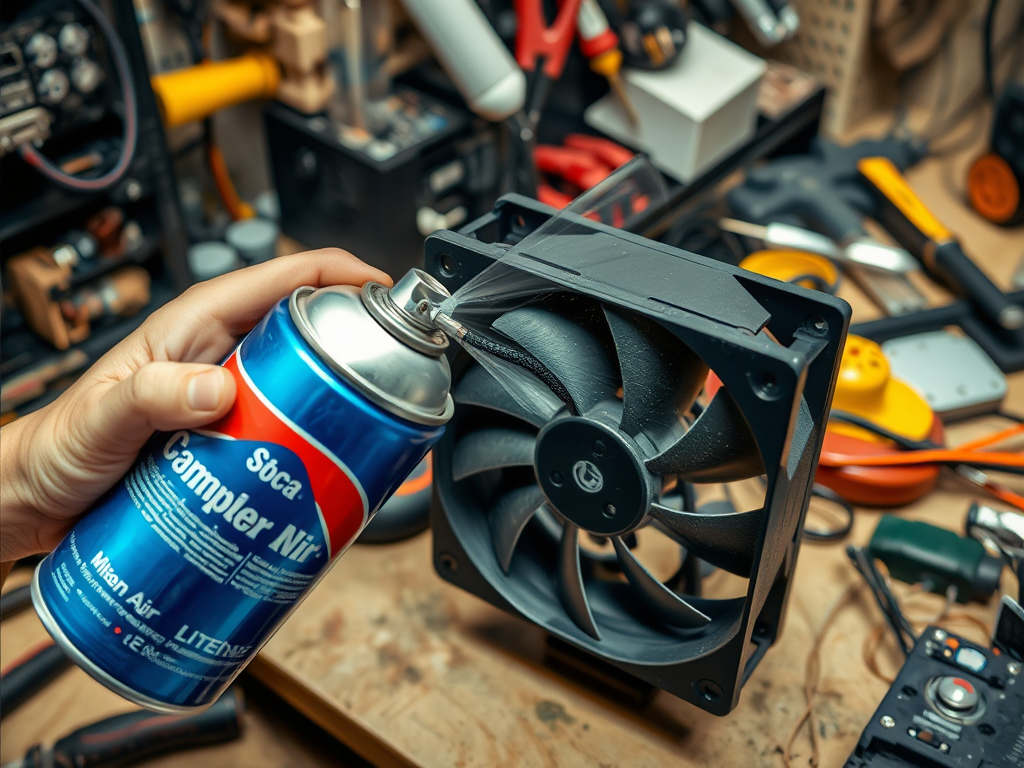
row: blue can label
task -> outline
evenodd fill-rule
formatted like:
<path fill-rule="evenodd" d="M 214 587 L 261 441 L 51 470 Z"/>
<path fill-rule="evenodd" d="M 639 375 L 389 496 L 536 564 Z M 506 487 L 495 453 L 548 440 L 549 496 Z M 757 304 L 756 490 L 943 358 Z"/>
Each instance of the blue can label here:
<path fill-rule="evenodd" d="M 331 561 L 352 543 L 368 519 L 367 497 L 358 479 L 335 454 L 273 406 L 250 379 L 236 351 L 224 365 L 237 378 L 237 403 L 225 418 L 207 428 L 156 434 L 134 467 L 43 563 L 41 587 L 52 614 L 93 664 L 146 697 L 187 707 L 211 702 L 271 633 Z M 90 654 L 80 646 L 100 635 L 115 643 L 116 653 Z"/>

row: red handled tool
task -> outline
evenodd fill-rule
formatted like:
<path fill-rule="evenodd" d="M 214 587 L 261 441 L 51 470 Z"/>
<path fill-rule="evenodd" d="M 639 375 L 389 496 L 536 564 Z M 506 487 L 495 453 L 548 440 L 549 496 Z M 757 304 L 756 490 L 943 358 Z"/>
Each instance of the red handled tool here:
<path fill-rule="evenodd" d="M 534 158 L 538 170 L 544 173 L 560 177 L 583 190 L 591 188 L 609 175 L 613 168 L 591 153 L 574 148 L 545 145 L 540 145 L 535 148 Z"/>
<path fill-rule="evenodd" d="M 527 115 L 535 128 L 553 83 L 561 77 L 572 40 L 575 33 L 581 0 L 563 0 L 554 21 L 549 27 L 545 20 L 542 0 L 513 0 L 518 23 L 515 45 L 516 60 L 522 69 L 533 78 L 527 103 Z"/>
<path fill-rule="evenodd" d="M 548 25 L 544 15 L 543 0 L 514 0 L 514 8 L 518 21 L 515 45 L 516 60 L 528 77 L 528 91 L 524 108 L 508 118 L 507 122 L 512 134 L 512 146 L 509 153 L 507 175 L 509 180 L 506 186 L 517 192 L 534 197 L 538 196 L 538 183 L 533 156 L 537 128 L 543 107 L 553 85 L 561 76 L 575 32 L 581 0 L 563 0 L 553 24 Z"/>

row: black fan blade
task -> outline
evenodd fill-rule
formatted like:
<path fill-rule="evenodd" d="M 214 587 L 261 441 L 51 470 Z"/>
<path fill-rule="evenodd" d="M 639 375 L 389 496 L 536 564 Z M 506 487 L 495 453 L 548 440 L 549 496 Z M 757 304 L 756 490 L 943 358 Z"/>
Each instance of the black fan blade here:
<path fill-rule="evenodd" d="M 679 596 L 667 588 L 646 569 L 635 557 L 620 537 L 616 536 L 612 540 L 618 559 L 628 580 L 645 604 L 659 616 L 665 623 L 675 627 L 686 628 L 698 628 L 707 625 L 711 620 L 708 616 L 687 603 Z"/>
<path fill-rule="evenodd" d="M 495 553 L 503 570 L 508 572 L 516 545 L 523 530 L 538 508 L 545 504 L 545 498 L 540 488 L 534 484 L 510 491 L 500 498 L 490 512 L 489 521 Z"/>
<path fill-rule="evenodd" d="M 672 334 L 653 321 L 640 317 L 627 318 L 605 308 L 604 312 L 612 332 L 622 374 L 624 397 L 624 411 L 620 429 L 632 437 L 643 431 L 653 438 L 679 425 L 679 414 L 688 411 L 702 389 L 709 370 L 703 360 Z"/>
<path fill-rule="evenodd" d="M 503 314 L 491 326 L 514 341 L 540 361 L 564 386 L 579 414 L 585 413 L 602 401 L 614 397 L 617 378 L 603 344 L 590 331 L 573 321 L 539 307 L 523 307 Z"/>
<path fill-rule="evenodd" d="M 675 474 L 688 481 L 698 483 L 729 482 L 761 475 L 765 470 L 756 442 L 740 410 L 731 395 L 724 388 L 719 390 L 707 407 L 678 441 L 662 453 L 646 462 L 648 469 L 657 474 Z"/>
<path fill-rule="evenodd" d="M 693 554 L 711 564 L 738 575 L 749 578 L 761 524 L 762 510 L 717 515 L 677 511 L 655 503 L 650 510 L 652 517 L 666 528 L 670 534 Z"/>
<path fill-rule="evenodd" d="M 541 390 L 542 385 L 538 382 L 538 396 L 535 401 L 535 406 L 531 411 L 525 408 L 481 365 L 475 364 L 461 377 L 454 394 L 455 401 L 460 404 L 479 406 L 499 411 L 521 419 L 539 428 L 552 418 L 558 409 L 555 402 L 545 390 Z"/>
<path fill-rule="evenodd" d="M 521 431 L 499 428 L 480 430 L 467 434 L 458 442 L 453 454 L 453 479 L 459 481 L 475 474 L 489 470 L 517 466 L 529 466 L 533 464 L 535 445 L 535 436 Z"/>
<path fill-rule="evenodd" d="M 579 538 L 579 528 L 574 524 L 565 520 L 561 541 L 557 577 L 557 586 L 560 599 L 567 613 L 579 628 L 595 639 L 600 640 L 600 635 L 597 628 L 585 593 L 580 565 Z"/>

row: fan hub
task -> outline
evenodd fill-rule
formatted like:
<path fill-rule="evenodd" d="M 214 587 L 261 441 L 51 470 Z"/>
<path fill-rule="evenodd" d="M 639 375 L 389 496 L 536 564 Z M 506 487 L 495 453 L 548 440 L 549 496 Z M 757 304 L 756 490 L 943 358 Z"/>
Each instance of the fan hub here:
<path fill-rule="evenodd" d="M 598 535 L 618 535 L 638 527 L 645 517 L 652 501 L 651 477 L 639 457 L 639 450 L 631 440 L 613 427 L 593 419 L 567 416 L 548 424 L 538 435 L 535 454 L 535 467 L 538 481 L 550 505 L 566 518 L 585 530 Z"/>

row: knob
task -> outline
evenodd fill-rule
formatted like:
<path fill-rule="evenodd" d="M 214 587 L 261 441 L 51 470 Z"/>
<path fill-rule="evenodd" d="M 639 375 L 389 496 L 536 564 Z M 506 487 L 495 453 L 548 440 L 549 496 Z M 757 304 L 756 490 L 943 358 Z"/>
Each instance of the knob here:
<path fill-rule="evenodd" d="M 96 90 L 103 78 L 103 70 L 96 62 L 89 59 L 80 59 L 74 65 L 71 71 L 71 82 L 78 91 L 85 94 L 89 94 Z"/>
<path fill-rule="evenodd" d="M 59 39 L 60 49 L 66 54 L 72 56 L 80 56 L 85 54 L 88 49 L 90 35 L 87 29 L 82 25 L 76 22 L 72 22 L 64 26 L 59 33 Z"/>
<path fill-rule="evenodd" d="M 58 55 L 58 43 L 51 35 L 41 32 L 37 32 L 31 36 L 25 47 L 25 52 L 31 63 L 41 69 L 48 69 L 56 63 Z"/>
<path fill-rule="evenodd" d="M 50 69 L 43 73 L 38 82 L 37 88 L 40 100 L 45 104 L 54 105 L 62 101 L 68 94 L 70 87 L 68 76 L 60 69 Z"/>
<path fill-rule="evenodd" d="M 959 713 L 968 714 L 977 708 L 979 701 L 979 694 L 973 685 L 968 681 L 962 678 L 946 676 L 939 680 L 935 692 L 938 700 L 948 708 Z"/>

